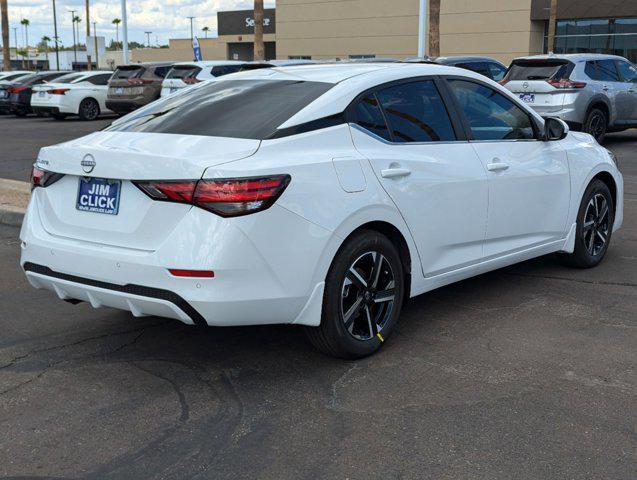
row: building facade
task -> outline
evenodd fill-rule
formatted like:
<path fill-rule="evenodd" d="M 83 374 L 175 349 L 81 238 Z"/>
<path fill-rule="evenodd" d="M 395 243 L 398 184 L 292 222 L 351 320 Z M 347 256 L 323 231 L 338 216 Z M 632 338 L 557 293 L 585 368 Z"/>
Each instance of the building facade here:
<path fill-rule="evenodd" d="M 400 58 L 415 56 L 418 50 L 418 0 L 277 0 L 276 13 L 273 8 L 266 10 L 265 38 L 266 44 L 266 57 L 282 59 L 346 59 L 391 57 Z M 515 57 L 547 52 L 547 32 L 550 0 L 441 0 L 440 25 L 440 55 L 474 55 L 489 56 L 508 64 Z M 593 52 L 618 54 L 637 62 L 637 0 L 558 0 L 558 18 L 555 53 Z M 233 12 L 218 12 L 219 37 L 212 39 L 200 39 L 204 59 L 252 59 L 253 25 L 251 10 Z M 133 52 L 133 61 L 166 60 L 192 60 L 192 50 L 189 39 L 173 39 L 168 49 L 144 49 Z"/>

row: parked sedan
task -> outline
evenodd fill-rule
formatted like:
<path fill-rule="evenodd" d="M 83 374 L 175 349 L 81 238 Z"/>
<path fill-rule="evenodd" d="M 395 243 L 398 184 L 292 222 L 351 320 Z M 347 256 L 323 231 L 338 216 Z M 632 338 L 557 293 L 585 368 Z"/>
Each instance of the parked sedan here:
<path fill-rule="evenodd" d="M 25 116 L 33 112 L 30 106 L 33 87 L 53 80 L 68 73 L 68 71 L 48 71 L 43 72 L 39 72 L 33 75 L 23 78 L 18 82 L 13 83 L 7 90 L 9 96 L 7 100 L 9 111 L 17 116 Z"/>
<path fill-rule="evenodd" d="M 161 96 L 163 97 L 176 92 L 188 86 L 204 81 L 213 81 L 222 76 L 240 71 L 245 62 L 237 61 L 200 61 L 198 62 L 183 62 L 173 65 L 168 73 L 162 83 Z"/>
<path fill-rule="evenodd" d="M 31 72 L 24 73 L 16 72 L 15 76 L 8 75 L 1 79 L 0 80 L 0 114 L 4 115 L 10 113 L 9 90 L 13 85 L 14 83 L 17 84 L 30 78 L 31 77 L 35 76 L 35 73 Z"/>
<path fill-rule="evenodd" d="M 109 81 L 106 104 L 107 108 L 119 114 L 125 114 L 137 109 L 159 98 L 163 81 L 172 67 L 173 63 L 144 63 L 119 66 Z"/>
<path fill-rule="evenodd" d="M 447 57 L 439 57 L 434 59 L 435 63 L 467 69 L 481 74 L 495 81 L 501 81 L 507 70 L 506 66 L 500 62 L 489 57 L 471 56 L 449 56 Z"/>
<path fill-rule="evenodd" d="M 88 72 L 72 73 L 61 77 L 52 82 L 33 87 L 33 94 L 31 98 L 31 106 L 34 112 L 44 114 L 50 114 L 53 118 L 61 120 L 70 115 L 78 115 L 83 120 L 95 120 L 102 113 L 110 113 L 105 105 L 107 94 L 107 83 L 114 72 L 108 71 L 94 71 Z"/>
<path fill-rule="evenodd" d="M 608 249 L 612 233 L 621 226 L 623 217 L 623 180 L 611 154 L 587 134 L 570 132 L 563 120 L 544 119 L 500 85 L 476 73 L 454 67 L 384 63 L 292 67 L 244 72 L 201 84 L 158 101 L 114 122 L 110 127 L 83 138 L 40 150 L 33 172 L 33 191 L 21 232 L 22 247 L 21 264 L 31 285 L 52 291 L 63 300 L 124 309 L 136 316 L 158 315 L 197 325 L 244 325 L 286 323 L 304 326 L 311 342 L 325 353 L 345 358 L 359 358 L 377 351 L 392 335 L 405 299 L 453 282 L 545 254 L 560 252 L 565 262 L 581 268 L 599 265 Z"/>

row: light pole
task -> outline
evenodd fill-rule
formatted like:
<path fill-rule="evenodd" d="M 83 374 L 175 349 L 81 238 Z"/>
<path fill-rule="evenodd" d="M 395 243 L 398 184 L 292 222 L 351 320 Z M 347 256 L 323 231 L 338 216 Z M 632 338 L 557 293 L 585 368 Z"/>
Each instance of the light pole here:
<path fill-rule="evenodd" d="M 150 34 L 152 34 L 152 31 L 146 31 L 145 33 L 147 36 L 147 44 L 150 49 Z"/>
<path fill-rule="evenodd" d="M 87 70 L 90 71 L 92 70 L 92 62 L 91 55 L 88 54 L 88 43 L 90 35 L 91 35 L 90 30 L 89 4 L 89 0 L 85 0 L 86 16 L 86 37 L 87 59 Z"/>
<path fill-rule="evenodd" d="M 123 34 L 123 44 L 122 42 L 123 50 L 123 63 L 128 65 L 129 61 L 128 38 L 127 23 L 126 0 L 121 0 L 121 10 Z"/>
<path fill-rule="evenodd" d="M 426 34 L 425 36 L 427 26 L 426 22 L 427 4 L 427 0 L 420 0 L 419 13 L 419 19 L 418 42 L 418 57 L 423 58 L 425 57 L 425 50 Z"/>
<path fill-rule="evenodd" d="M 3 67 L 5 71 L 11 71 L 10 49 L 9 40 L 9 30 L 8 11 L 8 7 L 7 0 L 0 0 L 0 6 L 1 26 L 2 32 L 3 54 Z"/>
<path fill-rule="evenodd" d="M 69 10 L 72 15 L 72 20 L 73 40 L 74 60 L 75 63 L 77 63 L 77 51 L 76 46 L 75 25 L 75 16 L 76 10 Z"/>
<path fill-rule="evenodd" d="M 57 29 L 56 6 L 55 0 L 52 0 L 53 13 L 54 29 L 55 54 L 56 56 L 56 70 L 60 70 L 59 61 L 59 47 L 58 43 L 59 41 Z"/>
<path fill-rule="evenodd" d="M 96 22 L 92 22 L 93 24 L 93 31 L 95 55 L 96 67 L 99 71 L 99 63 L 98 48 L 98 44 L 96 32 Z"/>
<path fill-rule="evenodd" d="M 18 42 L 17 31 L 17 27 L 12 27 L 14 31 L 14 39 L 16 54 L 16 62 L 18 59 Z"/>
<path fill-rule="evenodd" d="M 190 37 L 191 41 L 193 40 L 194 36 L 193 23 L 193 19 L 197 17 L 191 16 L 188 17 L 185 17 L 191 20 L 190 21 Z"/>

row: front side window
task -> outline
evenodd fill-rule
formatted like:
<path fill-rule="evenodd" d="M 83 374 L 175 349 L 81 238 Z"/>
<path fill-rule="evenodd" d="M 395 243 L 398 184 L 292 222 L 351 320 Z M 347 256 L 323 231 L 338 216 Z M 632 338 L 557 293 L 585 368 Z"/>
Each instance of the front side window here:
<path fill-rule="evenodd" d="M 452 141 L 457 139 L 445 106 L 435 85 L 432 80 L 426 80 L 395 85 L 378 91 L 377 95 L 388 121 L 394 142 L 421 142 Z"/>
<path fill-rule="evenodd" d="M 624 82 L 637 82 L 637 68 L 636 66 L 625 61 L 618 61 L 617 64 L 619 70 L 621 74 L 622 78 Z"/>
<path fill-rule="evenodd" d="M 223 81 L 201 83 L 181 94 L 177 94 L 162 98 L 112 124 L 106 131 L 119 131 L 145 132 L 255 139 L 265 139 L 274 135 L 281 124 L 329 90 L 334 84 L 320 82 L 269 80 L 227 80 Z"/>
<path fill-rule="evenodd" d="M 386 140 L 391 140 L 390 134 L 379 104 L 375 95 L 373 94 L 369 94 L 359 101 L 353 110 L 352 121 L 358 125 Z"/>
<path fill-rule="evenodd" d="M 531 119 L 527 113 L 512 101 L 489 87 L 477 83 L 461 80 L 450 80 L 449 83 L 454 93 L 460 108 L 468 123 L 474 140 L 506 140 L 529 139 L 535 138 L 535 133 Z"/>
<path fill-rule="evenodd" d="M 615 64 L 614 60 L 601 60 L 597 62 L 597 68 L 599 76 L 599 80 L 604 81 L 609 81 L 618 82 L 619 80 L 619 76 Z"/>

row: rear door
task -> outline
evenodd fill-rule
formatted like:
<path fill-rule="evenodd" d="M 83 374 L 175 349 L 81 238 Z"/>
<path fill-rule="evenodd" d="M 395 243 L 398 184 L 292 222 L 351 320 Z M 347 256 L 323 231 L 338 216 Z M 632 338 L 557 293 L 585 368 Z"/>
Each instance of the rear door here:
<path fill-rule="evenodd" d="M 559 142 L 546 142 L 539 139 L 539 132 L 530 115 L 513 101 L 489 86 L 476 80 L 453 78 L 448 81 L 471 138 L 471 144 L 487 172 L 489 185 L 489 208 L 484 249 L 485 258 L 499 257 L 535 246 L 559 240 L 565 236 L 566 222 L 570 199 L 570 177 L 566 153 Z"/>
<path fill-rule="evenodd" d="M 560 111 L 563 107 L 565 96 L 569 92 L 563 88 L 557 88 L 549 82 L 555 83 L 568 78 L 574 67 L 572 62 L 562 59 L 520 59 L 513 61 L 509 70 L 503 81 L 504 85 L 535 110 L 542 115 Z"/>
<path fill-rule="evenodd" d="M 626 105 L 626 116 L 629 123 L 633 125 L 637 124 L 637 67 L 629 62 L 624 60 L 615 61 L 621 76 L 622 84 L 621 100 L 617 99 Z"/>
<path fill-rule="evenodd" d="M 608 120 L 612 123 L 618 122 L 623 123 L 629 120 L 631 107 L 622 100 L 625 95 L 624 85 L 621 80 L 614 60 L 610 59 L 605 60 L 587 61 L 585 68 L 585 73 L 596 82 L 597 88 L 608 100 L 611 106 L 611 118 Z"/>
<path fill-rule="evenodd" d="M 486 173 L 476 154 L 451 119 L 450 111 L 441 96 L 436 81 L 431 79 L 412 80 L 383 87 L 363 96 L 352 108 L 352 133 L 355 146 L 369 161 L 378 179 L 403 216 L 417 245 L 423 272 L 427 276 L 433 276 L 481 262 L 487 212 L 488 190 Z"/>

